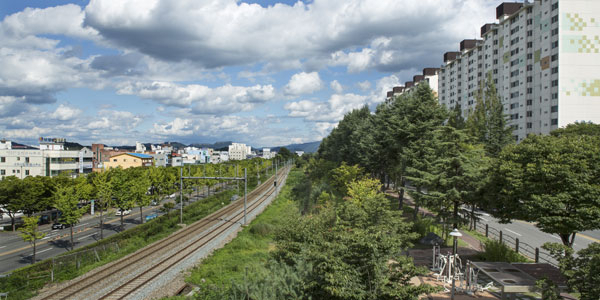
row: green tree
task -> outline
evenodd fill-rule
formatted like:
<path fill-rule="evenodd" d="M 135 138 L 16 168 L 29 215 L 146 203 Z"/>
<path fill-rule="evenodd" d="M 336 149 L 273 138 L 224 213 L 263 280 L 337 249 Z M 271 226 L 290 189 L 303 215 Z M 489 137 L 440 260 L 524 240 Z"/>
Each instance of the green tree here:
<path fill-rule="evenodd" d="M 568 135 L 579 136 L 584 135 L 600 137 L 600 124 L 588 123 L 583 122 L 581 123 L 568 124 L 566 127 L 557 129 L 549 133 L 554 136 L 559 136 Z"/>
<path fill-rule="evenodd" d="M 531 135 L 517 145 L 509 146 L 501 152 L 498 160 L 493 169 L 493 176 L 489 189 L 495 198 L 490 204 L 498 208 L 495 214 L 507 223 L 514 218 L 534 222 L 540 230 L 553 234 L 558 234 L 565 246 L 572 247 L 577 232 L 600 228 L 600 150 L 598 152 L 599 138 L 585 135 L 580 136 L 562 135 L 558 137 Z"/>
<path fill-rule="evenodd" d="M 466 123 L 466 127 L 471 135 L 476 139 L 476 141 L 485 145 L 485 150 L 490 156 L 495 157 L 499 154 L 503 147 L 509 144 L 513 141 L 511 128 L 506 126 L 506 118 L 501 100 L 498 94 L 490 73 L 489 72 L 485 83 L 482 82 L 476 95 L 476 106 L 474 111 L 469 114 Z"/>
<path fill-rule="evenodd" d="M 148 175 L 152 168 L 140 172 L 142 176 L 137 176 L 131 179 L 129 183 L 130 200 L 138 205 L 140 212 L 140 223 L 144 223 L 143 214 L 143 207 L 151 204 L 152 198 L 148 194 L 148 190 L 151 185 L 150 180 Z"/>
<path fill-rule="evenodd" d="M 0 207 L 8 214 L 11 219 L 11 224 L 13 233 L 15 230 L 15 223 L 16 215 L 19 211 L 23 210 L 23 207 L 20 196 L 22 192 L 23 185 L 21 180 L 14 176 L 9 176 L 0 181 Z"/>
<path fill-rule="evenodd" d="M 104 221 L 103 213 L 106 209 L 108 205 L 112 202 L 112 185 L 110 179 L 110 174 L 107 170 L 103 172 L 99 173 L 94 177 L 93 182 L 96 192 L 96 198 L 94 203 L 100 212 L 100 239 L 103 239 L 103 235 Z"/>
<path fill-rule="evenodd" d="M 348 194 L 347 188 L 349 184 L 356 180 L 360 179 L 364 171 L 358 165 L 350 166 L 343 162 L 340 167 L 333 170 L 332 173 L 331 183 L 334 189 L 339 196 L 344 196 Z"/>
<path fill-rule="evenodd" d="M 73 231 L 73 226 L 78 223 L 80 219 L 87 209 L 87 207 L 78 208 L 79 196 L 75 186 L 68 185 L 58 187 L 54 194 L 55 200 L 54 204 L 56 209 L 57 209 L 62 213 L 60 219 L 63 223 L 69 225 L 70 229 L 70 237 L 71 249 L 74 250 Z"/>
<path fill-rule="evenodd" d="M 21 232 L 21 236 L 23 240 L 31 243 L 33 251 L 31 263 L 34 264 L 36 261 L 36 245 L 37 241 L 45 237 L 46 234 L 38 231 L 38 217 L 36 216 L 30 217 L 26 216 L 23 217 L 24 225 L 19 229 Z"/>
<path fill-rule="evenodd" d="M 124 211 L 132 208 L 135 203 L 131 190 L 132 186 L 132 179 L 128 177 L 128 172 L 118 167 L 110 171 L 111 173 L 110 180 L 113 192 L 114 199 L 112 203 L 122 212 L 120 215 L 120 227 L 122 231 L 124 228 Z"/>
<path fill-rule="evenodd" d="M 592 243 L 586 248 L 578 251 L 575 257 L 573 249 L 557 243 L 545 243 L 542 247 L 550 252 L 553 257 L 558 261 L 561 272 L 567 280 L 567 286 L 571 289 L 581 293 L 581 300 L 596 300 L 600 294 L 600 243 Z"/>

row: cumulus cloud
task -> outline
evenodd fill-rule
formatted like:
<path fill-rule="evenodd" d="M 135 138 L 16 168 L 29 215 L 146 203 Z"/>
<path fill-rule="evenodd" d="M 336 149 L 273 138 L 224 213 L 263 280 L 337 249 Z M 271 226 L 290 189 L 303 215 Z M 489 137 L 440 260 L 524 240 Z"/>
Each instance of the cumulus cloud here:
<path fill-rule="evenodd" d="M 190 108 L 190 111 L 196 114 L 225 114 L 251 110 L 259 104 L 267 102 L 275 97 L 275 88 L 271 85 L 256 85 L 248 87 L 226 85 L 214 88 L 196 84 L 182 85 L 169 82 L 126 82 L 119 85 L 117 92 L 123 94 L 136 95 L 143 98 L 152 100 L 164 105 L 173 106 L 184 108 Z"/>
<path fill-rule="evenodd" d="M 447 47 L 450 43 L 454 43 L 467 32 L 475 32 L 476 28 L 485 22 L 484 16 L 470 14 L 466 12 L 491 10 L 496 3 L 468 0 L 442 1 L 435 0 L 411 1 L 384 0 L 378 1 L 347 0 L 343 1 L 314 1 L 308 4 L 299 1 L 292 5 L 276 4 L 266 7 L 232 0 L 208 1 L 181 0 L 176 2 L 163 0 L 131 0 L 127 1 L 91 0 L 85 10 L 85 26 L 93 28 L 108 42 L 116 46 L 137 51 L 167 61 L 178 61 L 187 60 L 208 68 L 264 62 L 295 61 L 308 58 L 327 57 L 335 53 L 332 63 L 347 65 L 349 70 L 356 71 L 371 67 L 379 68 L 394 67 L 409 63 L 412 55 L 407 55 L 405 49 L 426 46 L 430 52 L 433 47 Z M 338 53 L 357 46 L 370 46 L 365 49 L 343 53 Z M 465 12 L 473 17 L 464 18 Z M 393 50 L 401 44 L 400 50 Z"/>
<path fill-rule="evenodd" d="M 303 100 L 295 102 L 288 103 L 283 107 L 289 111 L 289 116 L 303 118 L 308 121 L 319 122 L 337 122 L 341 120 L 345 114 L 354 109 L 360 108 L 367 103 L 368 97 L 349 93 L 344 95 L 336 94 L 332 95 L 327 102 L 315 102 L 307 100 Z"/>
<path fill-rule="evenodd" d="M 371 87 L 371 83 L 367 80 L 364 81 L 356 83 L 358 84 L 356 85 L 363 91 L 369 90 Z"/>
<path fill-rule="evenodd" d="M 330 86 L 334 91 L 335 93 L 340 94 L 343 92 L 343 87 L 337 80 L 333 80 L 330 84 Z"/>
<path fill-rule="evenodd" d="M 323 83 L 319 76 L 318 72 L 314 72 L 308 73 L 302 72 L 293 75 L 288 83 L 284 88 L 284 92 L 286 95 L 295 96 L 306 94 L 310 94 L 320 90 L 323 86 Z"/>
<path fill-rule="evenodd" d="M 51 115 L 51 117 L 58 120 L 63 121 L 71 120 L 78 116 L 82 115 L 82 110 L 78 109 L 79 108 L 70 107 L 64 104 L 60 104 L 57 108 Z"/>

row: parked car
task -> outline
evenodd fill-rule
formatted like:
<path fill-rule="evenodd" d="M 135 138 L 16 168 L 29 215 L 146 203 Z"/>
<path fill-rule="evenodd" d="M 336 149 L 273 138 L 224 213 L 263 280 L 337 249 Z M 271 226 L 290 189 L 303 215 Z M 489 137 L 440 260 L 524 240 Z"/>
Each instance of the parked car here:
<path fill-rule="evenodd" d="M 68 228 L 70 225 L 62 223 L 54 223 L 52 226 L 52 230 L 54 230 Z"/>
<path fill-rule="evenodd" d="M 154 200 L 151 202 L 151 206 L 157 206 L 161 203 L 157 200 Z"/>
<path fill-rule="evenodd" d="M 121 211 L 120 209 L 116 211 L 115 216 L 128 215 L 131 213 L 131 210 L 127 210 Z"/>
<path fill-rule="evenodd" d="M 158 217 L 158 215 L 156 214 L 149 214 L 151 215 L 147 215 L 145 218 L 146 221 L 149 221 Z"/>

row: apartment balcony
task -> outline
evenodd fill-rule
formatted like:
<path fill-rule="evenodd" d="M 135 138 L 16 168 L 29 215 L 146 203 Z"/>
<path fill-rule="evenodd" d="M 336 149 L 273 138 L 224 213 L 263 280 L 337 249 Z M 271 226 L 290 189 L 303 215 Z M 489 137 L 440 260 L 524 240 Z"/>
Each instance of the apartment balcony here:
<path fill-rule="evenodd" d="M 78 163 L 74 162 L 72 163 L 51 163 L 50 166 L 50 170 L 64 171 L 65 170 L 75 170 L 79 168 Z M 90 169 L 91 167 L 91 162 L 90 164 Z"/>

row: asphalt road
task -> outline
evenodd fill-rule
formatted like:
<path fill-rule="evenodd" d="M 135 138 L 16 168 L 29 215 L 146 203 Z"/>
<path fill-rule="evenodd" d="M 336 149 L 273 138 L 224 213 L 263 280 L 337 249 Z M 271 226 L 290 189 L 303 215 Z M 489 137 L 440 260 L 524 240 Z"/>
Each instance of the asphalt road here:
<path fill-rule="evenodd" d="M 23 241 L 18 232 L 0 232 L 0 273 L 6 273 L 21 267 L 31 264 L 32 254 L 33 253 L 31 243 Z M 36 261 L 40 261 L 67 252 L 71 249 L 70 240 L 70 228 L 55 230 L 51 230 L 51 224 L 39 226 L 41 232 L 46 233 L 47 236 L 37 242 L 36 251 Z M 100 239 L 99 218 L 99 211 L 93 216 L 86 214 L 78 224 L 74 226 L 74 247 L 78 248 L 95 242 Z M 103 234 L 105 238 L 122 231 L 120 227 L 120 217 L 115 215 L 115 208 L 104 213 L 104 227 Z M 124 230 L 140 225 L 139 207 L 131 209 L 131 214 L 124 217 Z M 144 217 L 150 214 L 154 213 L 162 215 L 159 209 L 162 206 L 151 206 L 143 208 L 143 213 Z M 172 198 L 166 198 L 159 204 L 174 200 L 176 204 L 174 209 L 179 209 L 179 198 L 178 193 Z M 205 194 L 205 190 L 201 190 L 198 198 L 194 196 L 190 201 L 197 201 L 203 199 Z M 230 187 L 235 188 L 235 184 Z"/>
<path fill-rule="evenodd" d="M 485 224 L 498 230 L 502 230 L 504 236 L 508 235 L 514 238 L 519 238 L 520 242 L 528 244 L 534 248 L 542 245 L 547 242 L 552 242 L 563 243 L 557 234 L 549 234 L 541 231 L 532 223 L 518 220 L 514 220 L 512 223 L 504 224 L 499 223 L 498 220 L 485 212 L 479 211 L 480 215 L 480 224 Z M 573 248 L 577 251 L 585 248 L 590 244 L 594 242 L 600 242 L 600 231 L 587 231 L 576 235 Z"/>

